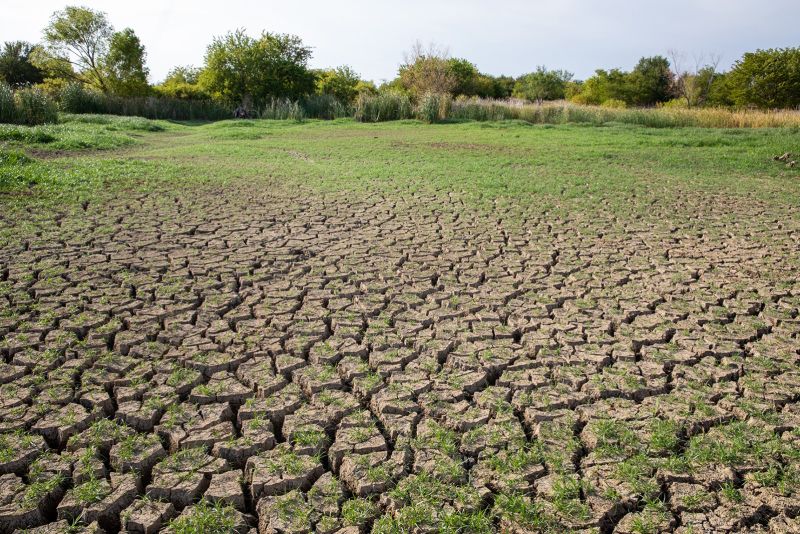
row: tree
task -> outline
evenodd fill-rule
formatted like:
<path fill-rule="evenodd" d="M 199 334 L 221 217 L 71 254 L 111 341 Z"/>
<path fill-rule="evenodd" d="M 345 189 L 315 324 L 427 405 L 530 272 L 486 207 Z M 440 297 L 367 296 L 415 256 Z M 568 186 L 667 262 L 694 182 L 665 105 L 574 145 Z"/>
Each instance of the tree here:
<path fill-rule="evenodd" d="M 317 80 L 316 84 L 317 92 L 321 94 L 328 94 L 333 96 L 342 102 L 348 103 L 354 100 L 359 92 L 360 76 L 353 69 L 348 66 L 342 66 L 334 69 L 324 70 L 317 73 Z"/>
<path fill-rule="evenodd" d="M 628 83 L 630 87 L 630 104 L 642 106 L 646 106 L 668 101 L 671 97 L 671 92 L 673 84 L 673 77 L 670 67 L 670 63 L 664 56 L 642 57 L 629 76 Z"/>
<path fill-rule="evenodd" d="M 584 81 L 580 87 L 580 93 L 574 94 L 575 87 L 570 87 L 570 91 L 573 95 L 570 100 L 582 104 L 601 105 L 609 101 L 621 101 L 627 103 L 633 102 L 632 93 L 632 87 L 630 83 L 630 73 L 617 69 L 612 69 L 608 71 L 602 69 L 598 69 L 593 76 Z"/>
<path fill-rule="evenodd" d="M 674 50 L 669 51 L 674 71 L 674 86 L 676 94 L 685 101 L 689 108 L 703 105 L 708 98 L 712 86 L 717 74 L 717 69 L 720 59 L 719 55 L 710 55 L 708 59 L 702 54 L 694 56 L 693 66 L 688 66 L 685 54 Z"/>
<path fill-rule="evenodd" d="M 303 45 L 302 40 L 296 36 L 263 32 L 258 39 L 247 36 L 242 29 L 213 40 L 208 47 L 205 58 L 205 67 L 200 77 L 201 85 L 211 93 L 233 104 L 252 103 L 257 107 L 263 106 L 269 98 L 298 98 L 314 91 L 315 75 L 306 67 L 311 54 L 311 49 Z"/>
<path fill-rule="evenodd" d="M 533 72 L 525 75 L 518 79 L 514 88 L 514 96 L 534 101 L 540 104 L 545 100 L 554 100 L 564 98 L 566 84 L 572 79 L 573 74 L 563 70 L 548 70 L 544 66 L 540 66 Z"/>
<path fill-rule="evenodd" d="M 399 71 L 399 84 L 411 95 L 418 98 L 427 93 L 435 93 L 439 94 L 450 93 L 457 87 L 458 81 L 449 63 L 449 54 L 447 50 L 432 43 L 426 48 L 418 41 L 412 47 L 411 51 L 405 55 L 405 60 Z"/>
<path fill-rule="evenodd" d="M 110 39 L 108 54 L 103 58 L 102 70 L 106 78 L 106 84 L 112 93 L 122 96 L 141 96 L 149 93 L 149 87 L 147 79 L 148 71 L 144 64 L 146 55 L 144 47 L 132 29 L 128 28 L 120 32 L 115 32 Z"/>
<path fill-rule="evenodd" d="M 210 99 L 208 94 L 199 84 L 201 69 L 190 66 L 179 66 L 172 69 L 162 83 L 153 87 L 153 90 L 158 94 L 166 97 L 190 100 L 201 100 Z"/>
<path fill-rule="evenodd" d="M 44 32 L 44 40 L 50 61 L 60 61 L 69 63 L 84 79 L 105 92 L 109 90 L 103 67 L 103 61 L 109 49 L 109 42 L 113 34 L 113 28 L 107 19 L 105 13 L 82 7 L 67 6 L 64 10 L 55 12 Z"/>
<path fill-rule="evenodd" d="M 481 83 L 481 75 L 476 66 L 468 60 L 459 58 L 452 58 L 447 60 L 447 66 L 454 79 L 455 83 L 452 92 L 454 95 L 475 96 L 481 92 L 480 81 Z"/>
<path fill-rule="evenodd" d="M 41 69 L 34 65 L 31 61 L 31 56 L 34 50 L 34 46 L 30 43 L 22 41 L 15 41 L 13 42 L 5 42 L 2 52 L 0 54 L 0 80 L 3 80 L 12 87 L 16 87 L 33 84 L 37 84 L 43 82 L 44 78 L 44 74 Z"/>
<path fill-rule="evenodd" d="M 735 64 L 728 76 L 732 98 L 737 105 L 752 105 L 763 108 L 792 108 L 800 106 L 800 48 L 765 49 L 745 54 Z"/>
<path fill-rule="evenodd" d="M 494 90 L 491 96 L 495 98 L 508 98 L 512 96 L 514 87 L 516 80 L 510 76 L 499 76 L 497 77 L 491 77 L 492 85 Z"/>

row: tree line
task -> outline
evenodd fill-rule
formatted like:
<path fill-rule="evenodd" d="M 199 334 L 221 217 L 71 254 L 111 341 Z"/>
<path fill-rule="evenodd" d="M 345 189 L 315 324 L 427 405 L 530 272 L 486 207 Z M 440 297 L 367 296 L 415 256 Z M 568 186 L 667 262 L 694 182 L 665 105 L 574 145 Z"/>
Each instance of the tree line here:
<path fill-rule="evenodd" d="M 745 53 L 727 73 L 718 71 L 718 57 L 699 57 L 687 62 L 685 55 L 672 51 L 665 56 L 642 57 L 632 70 L 600 69 L 585 80 L 576 80 L 571 72 L 540 66 L 520 77 L 495 76 L 481 72 L 471 60 L 451 57 L 444 48 L 416 44 L 409 50 L 394 79 L 379 86 L 362 79 L 350 66 L 314 70 L 308 66 L 313 52 L 298 36 L 265 32 L 253 38 L 240 29 L 214 39 L 207 47 L 202 67 L 176 66 L 161 83 L 149 85 L 145 48 L 132 28 L 116 31 L 104 12 L 70 6 L 52 15 L 40 43 L 6 42 L 0 52 L 0 79 L 12 87 L 36 86 L 56 96 L 79 85 L 81 89 L 122 98 L 152 96 L 191 101 L 216 101 L 229 105 L 258 109 L 275 99 L 297 100 L 312 95 L 327 95 L 347 105 L 361 96 L 392 92 L 417 100 L 428 94 L 447 94 L 457 98 L 517 98 L 537 102 L 565 99 L 578 103 L 615 107 L 664 105 L 685 107 L 720 106 L 772 108 L 795 108 L 800 106 L 800 48 L 771 49 Z"/>

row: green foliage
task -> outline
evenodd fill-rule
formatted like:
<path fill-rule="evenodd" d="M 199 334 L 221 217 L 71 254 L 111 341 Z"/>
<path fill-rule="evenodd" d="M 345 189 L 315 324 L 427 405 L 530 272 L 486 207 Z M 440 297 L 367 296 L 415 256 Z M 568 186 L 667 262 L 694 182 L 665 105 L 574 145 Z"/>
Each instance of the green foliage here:
<path fill-rule="evenodd" d="M 473 63 L 465 59 L 456 58 L 452 58 L 447 61 L 449 69 L 455 80 L 455 85 L 452 91 L 453 95 L 475 96 L 488 97 L 494 97 L 496 91 L 491 77 L 481 74 Z"/>
<path fill-rule="evenodd" d="M 214 40 L 207 50 L 205 58 L 205 67 L 200 77 L 201 84 L 214 95 L 233 105 L 251 104 L 258 109 L 264 106 L 270 99 L 279 98 L 297 99 L 314 91 L 314 74 L 306 67 L 312 50 L 305 46 L 297 36 L 263 32 L 258 39 L 249 37 L 241 29 Z"/>
<path fill-rule="evenodd" d="M 572 98 L 577 103 L 586 104 L 599 105 L 608 100 L 621 100 L 627 102 L 631 100 L 631 93 L 628 81 L 628 73 L 622 71 L 618 69 L 613 69 L 609 71 L 598 69 L 595 74 L 583 83 L 581 92 Z"/>
<path fill-rule="evenodd" d="M 199 81 L 201 70 L 197 68 L 189 66 L 179 66 L 172 69 L 162 83 L 153 87 L 154 92 L 158 95 L 164 97 L 189 100 L 206 100 L 210 99 L 210 95 L 200 86 Z"/>
<path fill-rule="evenodd" d="M 602 107 L 616 109 L 623 109 L 627 107 L 627 105 L 625 101 L 618 99 L 613 99 L 613 98 L 604 101 L 601 105 Z"/>
<path fill-rule="evenodd" d="M 12 88 L 6 83 L 0 81 L 0 123 L 18 123 L 18 112 Z"/>
<path fill-rule="evenodd" d="M 616 69 L 608 71 L 600 69 L 591 77 L 584 82 L 571 84 L 565 87 L 564 96 L 577 103 L 583 104 L 602 105 L 607 102 L 624 102 L 626 106 L 649 106 L 668 101 L 673 95 L 673 85 L 674 81 L 669 62 L 664 56 L 642 57 L 631 73 Z"/>
<path fill-rule="evenodd" d="M 113 28 L 104 13 L 83 7 L 67 6 L 64 10 L 55 12 L 44 32 L 44 38 L 47 53 L 52 60 L 70 63 L 75 66 L 83 79 L 104 91 L 108 90 L 103 69 L 103 61 L 109 49 L 109 41 L 113 34 Z"/>
<path fill-rule="evenodd" d="M 122 31 L 113 33 L 109 42 L 109 49 L 103 61 L 103 67 L 109 89 L 113 94 L 121 96 L 140 96 L 145 95 L 150 91 L 147 79 L 148 70 L 145 66 L 145 50 L 138 37 L 132 29 L 127 28 Z"/>
<path fill-rule="evenodd" d="M 5 42 L 0 57 L 0 81 L 4 81 L 12 87 L 16 87 L 40 83 L 44 81 L 43 71 L 31 62 L 31 56 L 35 46 L 25 41 L 14 41 L 12 42 Z"/>
<path fill-rule="evenodd" d="M 413 46 L 404 63 L 399 70 L 398 82 L 401 87 L 416 99 L 430 93 L 437 94 L 452 93 L 457 86 L 458 81 L 456 75 L 453 71 L 446 51 L 438 48 L 433 43 L 426 49 L 418 41 Z"/>
<path fill-rule="evenodd" d="M 413 118 L 413 108 L 409 97 L 403 94 L 394 92 L 381 92 L 376 95 L 371 95 L 364 93 L 360 94 L 357 99 L 355 109 L 355 120 L 362 122 L 376 122 L 398 120 Z"/>
<path fill-rule="evenodd" d="M 321 71 L 317 74 L 316 89 L 319 94 L 328 95 L 332 96 L 344 103 L 350 103 L 355 99 L 358 94 L 358 88 L 361 81 L 359 75 L 348 66 L 342 66 L 332 69 Z"/>
<path fill-rule="evenodd" d="M 672 95 L 673 76 L 669 62 L 664 56 L 642 57 L 632 72 L 628 76 L 630 105 L 649 106 L 669 100 Z"/>
<path fill-rule="evenodd" d="M 777 49 L 759 50 L 745 54 L 741 59 L 737 61 L 729 74 L 729 81 L 733 99 L 736 104 L 744 106 L 756 106 L 762 108 L 791 108 L 800 106 L 800 48 L 783 48 Z"/>
<path fill-rule="evenodd" d="M 59 97 L 61 109 L 69 113 L 106 113 L 103 95 L 93 90 L 87 89 L 83 84 L 76 82 L 72 82 L 65 86 L 60 93 Z"/>
<path fill-rule="evenodd" d="M 573 74 L 563 70 L 549 70 L 542 66 L 538 66 L 536 71 L 525 75 L 519 78 L 515 85 L 513 94 L 517 97 L 537 102 L 541 104 L 544 100 L 555 100 L 564 98 L 566 85 L 572 78 Z"/>
<path fill-rule="evenodd" d="M 232 115 L 229 108 L 220 103 L 207 100 L 189 100 L 177 98 L 155 97 L 132 97 L 128 98 L 104 94 L 78 83 L 71 83 L 64 88 L 60 94 L 61 107 L 64 112 L 79 114 L 86 113 L 144 117 L 150 119 L 193 120 L 216 120 L 228 118 Z"/>
<path fill-rule="evenodd" d="M 32 125 L 54 123 L 58 120 L 56 103 L 43 91 L 36 87 L 26 87 L 16 92 L 16 98 L 18 110 L 18 121 L 23 124 Z"/>
<path fill-rule="evenodd" d="M 25 87 L 14 92 L 5 82 L 0 82 L 0 123 L 35 125 L 57 122 L 57 107 L 54 101 L 38 87 Z"/>

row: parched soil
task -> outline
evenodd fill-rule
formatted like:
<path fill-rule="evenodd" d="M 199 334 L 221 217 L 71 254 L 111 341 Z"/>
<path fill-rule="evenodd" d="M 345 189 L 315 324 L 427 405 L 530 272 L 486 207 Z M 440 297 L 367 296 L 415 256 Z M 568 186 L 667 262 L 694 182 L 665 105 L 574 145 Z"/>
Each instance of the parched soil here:
<path fill-rule="evenodd" d="M 201 514 L 200 500 L 230 507 L 232 532 L 286 533 L 433 532 L 447 524 L 456 531 L 707 532 L 800 532 L 800 218 L 788 208 L 700 193 L 643 206 L 637 197 L 612 209 L 600 199 L 579 209 L 519 200 L 477 210 L 452 195 L 376 194 L 278 195 L 251 184 L 224 190 L 198 186 L 170 195 L 155 192 L 124 200 L 86 204 L 77 213 L 32 213 L 4 224 L 18 227 L 23 241 L 0 252 L 0 533 L 35 527 L 53 533 L 75 521 L 104 531 L 157 532 L 175 519 Z"/>

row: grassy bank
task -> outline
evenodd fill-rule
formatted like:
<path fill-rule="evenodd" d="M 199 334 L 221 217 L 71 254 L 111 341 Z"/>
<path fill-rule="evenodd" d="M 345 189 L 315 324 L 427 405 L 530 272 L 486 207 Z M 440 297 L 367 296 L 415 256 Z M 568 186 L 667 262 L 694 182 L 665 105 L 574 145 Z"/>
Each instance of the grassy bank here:
<path fill-rule="evenodd" d="M 532 125 L 525 121 L 477 122 L 429 125 L 414 120 L 365 125 L 348 119 L 303 122 L 256 120 L 187 124 L 103 116 L 68 116 L 62 125 L 0 127 L 0 187 L 5 193 L 0 202 L 22 204 L 39 201 L 75 202 L 130 188 L 172 188 L 201 183 L 230 188 L 245 183 L 262 183 L 274 188 L 306 188 L 312 191 L 453 192 L 480 201 L 536 195 L 587 202 L 625 202 L 633 194 L 646 210 L 645 198 L 691 197 L 692 192 L 703 191 L 723 195 L 752 196 L 777 202 L 792 202 L 800 199 L 800 170 L 772 160 L 772 155 L 800 151 L 800 129 L 754 129 L 651 128 L 615 123 L 603 124 Z"/>

